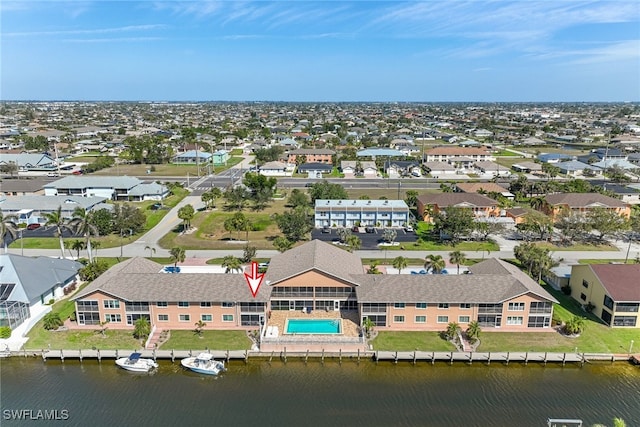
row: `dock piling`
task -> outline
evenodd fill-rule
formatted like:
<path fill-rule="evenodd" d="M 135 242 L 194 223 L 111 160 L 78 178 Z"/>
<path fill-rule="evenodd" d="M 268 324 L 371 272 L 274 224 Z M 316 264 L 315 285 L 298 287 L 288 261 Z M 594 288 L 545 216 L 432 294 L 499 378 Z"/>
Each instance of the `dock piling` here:
<path fill-rule="evenodd" d="M 416 365 L 416 359 L 417 355 L 416 353 L 418 352 L 414 351 L 413 356 L 413 365 Z"/>
<path fill-rule="evenodd" d="M 226 363 L 228 364 L 230 360 L 230 353 L 228 349 L 226 352 Z"/>
<path fill-rule="evenodd" d="M 360 349 L 357 349 L 357 362 L 359 365 L 360 361 Z"/>
<path fill-rule="evenodd" d="M 322 350 L 321 359 L 321 363 L 325 364 L 324 363 L 324 360 L 325 356 L 324 351 L 324 347 Z"/>
<path fill-rule="evenodd" d="M 189 354 L 188 352 L 190 358 L 191 356 L 192 358 L 192 350 L 189 350 Z"/>
<path fill-rule="evenodd" d="M 305 360 L 305 364 L 307 364 L 308 361 L 309 349 L 306 350 Z"/>
<path fill-rule="evenodd" d="M 245 350 L 245 355 L 244 360 L 246 365 L 248 363 L 249 353 L 249 351 L 247 350 Z"/>
<path fill-rule="evenodd" d="M 42 350 L 42 354 L 41 355 L 44 363 L 45 361 L 46 363 L 46 354 L 44 350 Z"/>
<path fill-rule="evenodd" d="M 581 366 L 582 367 L 583 367 L 585 363 L 585 356 L 584 351 L 581 356 L 581 362 L 580 360 Z"/>
<path fill-rule="evenodd" d="M 562 364 L 564 366 L 565 366 L 566 358 L 566 353 L 563 353 Z"/>
<path fill-rule="evenodd" d="M 172 348 L 170 355 L 171 355 L 171 360 L 173 364 L 175 360 L 175 356 L 174 351 Z"/>
<path fill-rule="evenodd" d="M 547 362 L 548 354 L 546 351 L 544 354 L 544 364 L 546 367 Z"/>
<path fill-rule="evenodd" d="M 99 363 L 101 363 L 101 354 L 100 349 L 98 349 L 96 350 L 97 354 L 97 358 Z"/>
<path fill-rule="evenodd" d="M 488 352 L 487 359 L 487 365 L 489 366 L 491 362 L 491 352 Z"/>
<path fill-rule="evenodd" d="M 339 352 L 339 364 L 343 363 L 342 362 L 342 352 L 340 347 Z"/>
<path fill-rule="evenodd" d="M 82 362 L 83 358 L 82 354 L 82 350 L 80 348 L 79 351 L 79 361 Z"/>
<path fill-rule="evenodd" d="M 434 365 L 435 363 L 435 352 L 432 352 L 431 359 L 431 364 Z"/>
<path fill-rule="evenodd" d="M 394 357 L 394 364 L 397 364 L 398 362 L 398 353 L 396 350 Z"/>
<path fill-rule="evenodd" d="M 473 351 L 470 351 L 469 354 L 469 365 L 471 365 L 473 361 Z"/>
<path fill-rule="evenodd" d="M 506 357 L 506 365 L 510 364 L 509 363 L 510 356 L 510 352 L 507 352 Z"/>
<path fill-rule="evenodd" d="M 60 357 L 62 362 L 64 362 L 64 356 L 62 348 L 60 351 Z"/>
<path fill-rule="evenodd" d="M 525 352 L 525 360 L 524 358 L 525 367 L 528 363 L 528 352 Z"/>
<path fill-rule="evenodd" d="M 155 362 L 157 358 L 156 355 L 156 351 L 155 347 L 152 351 L 152 357 L 154 361 Z"/>
<path fill-rule="evenodd" d="M 273 362 L 272 361 L 272 360 L 274 354 L 274 350 L 273 352 L 272 350 L 271 355 L 269 358 L 269 363 Z"/>
<path fill-rule="evenodd" d="M 118 359 L 119 357 L 119 352 L 117 348 L 115 351 L 115 358 Z"/>
<path fill-rule="evenodd" d="M 284 357 L 283 359 L 285 364 L 287 361 L 286 347 L 283 348 L 284 352 Z"/>
<path fill-rule="evenodd" d="M 379 360 L 379 355 L 377 350 L 375 353 L 375 361 L 377 365 Z"/>
<path fill-rule="evenodd" d="M 452 365 L 453 364 L 454 354 L 452 350 L 450 353 L 450 365 Z"/>

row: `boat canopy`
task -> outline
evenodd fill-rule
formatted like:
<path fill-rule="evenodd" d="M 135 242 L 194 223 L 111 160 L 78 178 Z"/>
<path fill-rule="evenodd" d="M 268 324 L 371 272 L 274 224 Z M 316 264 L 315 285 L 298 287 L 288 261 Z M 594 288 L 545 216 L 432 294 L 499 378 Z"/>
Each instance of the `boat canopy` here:
<path fill-rule="evenodd" d="M 134 361 L 140 359 L 141 355 L 141 353 L 134 352 L 136 353 L 132 353 L 129 357 L 130 360 Z"/>
<path fill-rule="evenodd" d="M 213 357 L 213 355 L 209 353 L 200 353 L 197 357 L 197 359 L 207 361 L 212 359 Z"/>

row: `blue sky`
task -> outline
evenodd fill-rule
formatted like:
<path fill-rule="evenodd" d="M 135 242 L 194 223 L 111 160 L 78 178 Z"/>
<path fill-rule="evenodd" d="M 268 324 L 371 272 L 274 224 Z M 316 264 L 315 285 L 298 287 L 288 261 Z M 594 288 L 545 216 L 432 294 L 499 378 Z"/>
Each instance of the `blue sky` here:
<path fill-rule="evenodd" d="M 640 101 L 640 2 L 593 1 L 437 1 L 261 1 L 119 1 L 4 1 L 0 2 L 1 26 L 0 99 L 68 100 L 323 101 Z"/>

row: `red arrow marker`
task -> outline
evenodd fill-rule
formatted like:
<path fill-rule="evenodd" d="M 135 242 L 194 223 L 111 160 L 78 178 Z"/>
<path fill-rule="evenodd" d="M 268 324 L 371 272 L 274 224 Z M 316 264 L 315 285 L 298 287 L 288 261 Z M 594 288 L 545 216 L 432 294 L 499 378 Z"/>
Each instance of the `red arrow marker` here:
<path fill-rule="evenodd" d="M 251 265 L 251 275 L 245 272 L 244 275 L 249 287 L 253 297 L 255 298 L 264 278 L 264 273 L 258 273 L 258 263 L 254 261 Z"/>

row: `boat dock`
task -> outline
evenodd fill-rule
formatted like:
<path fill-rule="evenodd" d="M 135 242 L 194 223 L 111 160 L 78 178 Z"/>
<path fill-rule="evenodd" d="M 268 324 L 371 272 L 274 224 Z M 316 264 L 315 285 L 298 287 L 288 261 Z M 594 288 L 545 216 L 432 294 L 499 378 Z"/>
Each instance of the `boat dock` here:
<path fill-rule="evenodd" d="M 148 358 L 174 361 L 193 356 L 202 352 L 211 353 L 216 360 L 240 360 L 247 363 L 250 357 L 255 359 L 280 360 L 286 363 L 288 358 L 302 359 L 306 362 L 309 358 L 320 359 L 323 363 L 325 359 L 338 359 L 341 364 L 343 359 L 354 360 L 372 360 L 377 363 L 382 362 L 390 362 L 396 364 L 400 362 L 408 362 L 413 364 L 424 363 L 447 362 L 451 364 L 455 362 L 471 364 L 475 362 L 487 364 L 496 363 L 506 364 L 513 363 L 559 363 L 563 364 L 570 363 L 584 364 L 598 361 L 603 362 L 630 361 L 634 363 L 640 363 L 640 354 L 632 356 L 620 354 L 604 354 L 568 352 L 564 353 L 540 352 L 433 352 L 421 351 L 401 352 L 389 351 L 347 352 L 323 351 L 287 352 L 286 348 L 282 351 L 263 352 L 252 350 L 148 350 L 103 350 L 97 349 L 75 350 L 23 350 L 19 352 L 12 352 L 11 356 L 40 357 L 45 361 L 49 359 L 60 360 L 70 359 L 75 360 L 91 359 L 100 361 L 104 359 L 114 359 L 127 356 L 133 352 L 141 352 L 141 357 Z"/>

